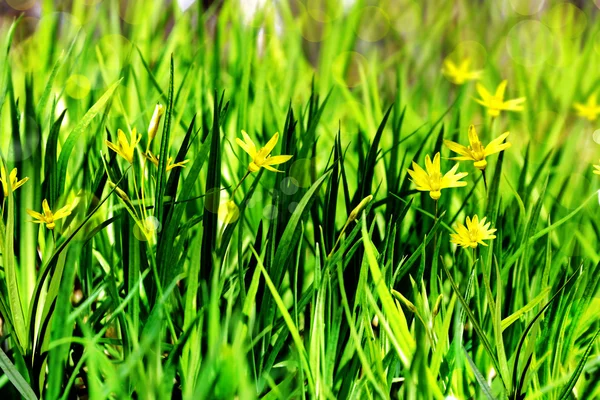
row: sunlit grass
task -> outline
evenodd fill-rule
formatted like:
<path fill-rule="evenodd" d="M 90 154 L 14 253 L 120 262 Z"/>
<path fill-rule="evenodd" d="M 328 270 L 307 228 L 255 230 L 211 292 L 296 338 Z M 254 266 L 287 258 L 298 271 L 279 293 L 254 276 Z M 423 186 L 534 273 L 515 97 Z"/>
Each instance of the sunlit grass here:
<path fill-rule="evenodd" d="M 69 6 L 46 0 L 34 8 L 13 0 L 7 5 L 30 9 L 23 17 L 0 19 L 0 154 L 2 161 L 0 308 L 2 340 L 0 390 L 5 398 L 213 398 L 590 399 L 599 397 L 600 334 L 598 176 L 600 133 L 596 100 L 599 77 L 594 66 L 600 61 L 598 10 L 592 1 L 582 9 L 568 3 L 525 1 L 492 2 L 334 1 L 268 2 L 256 12 L 244 2 L 228 1 L 203 9 L 200 1 L 183 11 L 177 3 L 134 1 L 75 1 Z"/>

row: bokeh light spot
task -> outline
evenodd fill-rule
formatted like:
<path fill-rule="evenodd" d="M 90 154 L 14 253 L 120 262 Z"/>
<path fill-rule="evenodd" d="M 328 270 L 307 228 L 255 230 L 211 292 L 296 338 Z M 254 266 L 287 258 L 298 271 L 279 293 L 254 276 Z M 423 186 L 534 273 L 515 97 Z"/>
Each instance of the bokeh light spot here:
<path fill-rule="evenodd" d="M 41 128 L 33 117 L 27 116 L 23 126 L 25 131 L 21 133 L 21 139 L 20 143 L 13 143 L 9 148 L 7 152 L 6 158 L 11 161 L 22 161 L 28 159 L 37 150 L 40 145 L 40 138 Z"/>
<path fill-rule="evenodd" d="M 146 241 L 155 235 L 160 231 L 161 227 L 161 223 L 155 216 L 149 216 L 144 219 L 140 221 L 134 226 L 133 233 L 136 238 L 141 241 Z"/>
<path fill-rule="evenodd" d="M 361 82 L 361 69 L 366 75 L 368 67 L 368 63 L 365 57 L 357 52 L 351 51 L 349 52 L 343 52 L 336 57 L 332 66 L 332 72 L 335 79 L 340 85 L 346 86 L 352 88 L 358 86 Z"/>
<path fill-rule="evenodd" d="M 555 34 L 571 38 L 579 37 L 584 31 L 587 25 L 587 16 L 583 11 L 573 4 L 569 3 L 561 3 L 555 5 L 543 15 L 542 20 L 547 27 Z"/>
<path fill-rule="evenodd" d="M 11 7 L 16 10 L 23 11 L 27 10 L 31 8 L 36 4 L 36 0 L 6 0 L 7 4 Z"/>
<path fill-rule="evenodd" d="M 461 60 L 468 59 L 471 61 L 470 68 L 474 70 L 478 69 L 482 69 L 486 66 L 488 54 L 485 47 L 480 43 L 473 40 L 461 41 L 457 46 L 456 46 L 451 55 L 457 60 Z"/>
<path fill-rule="evenodd" d="M 297 192 L 299 188 L 299 184 L 297 180 L 293 177 L 287 177 L 282 180 L 280 184 L 280 188 L 282 193 L 286 195 L 292 195 L 296 193 Z"/>
<path fill-rule="evenodd" d="M 330 27 L 328 23 L 320 21 L 312 17 L 309 12 L 305 9 L 299 14 L 300 32 L 303 38 L 310 42 L 315 42 L 313 43 L 321 42 L 330 35 Z"/>
<path fill-rule="evenodd" d="M 417 33 L 422 31 L 422 25 L 420 22 L 422 18 L 422 5 L 417 0 L 406 0 L 404 1 L 393 1 L 386 5 L 386 10 L 388 10 L 390 14 L 394 16 L 390 21 L 392 28 L 400 34 L 408 38 L 413 38 Z"/>
<path fill-rule="evenodd" d="M 538 21 L 534 20 L 526 20 L 518 23 L 512 28 L 508 34 L 506 42 L 507 50 L 509 54 L 515 62 L 525 66 L 530 66 L 539 65 L 549 59 L 554 52 L 554 38 L 552 33 L 545 25 Z"/>
<path fill-rule="evenodd" d="M 218 213 L 221 202 L 221 190 L 217 189 L 209 189 L 206 193 L 204 200 L 204 207 L 209 211 L 213 213 Z"/>
<path fill-rule="evenodd" d="M 600 144 L 600 129 L 598 129 L 594 131 L 592 136 L 595 143 Z"/>
<path fill-rule="evenodd" d="M 311 173 L 312 159 L 299 159 L 294 162 L 290 168 L 290 177 L 294 179 L 297 183 L 298 187 L 306 188 L 309 187 L 312 183 Z"/>
<path fill-rule="evenodd" d="M 264 207 L 263 213 L 263 217 L 270 220 L 277 218 L 278 214 L 278 209 L 276 206 L 269 204 Z"/>
<path fill-rule="evenodd" d="M 148 20 L 147 8 L 145 4 L 147 0 L 119 0 L 119 14 L 122 20 L 132 25 L 136 25 L 143 21 Z"/>
<path fill-rule="evenodd" d="M 75 99 L 81 99 L 86 98 L 89 94 L 91 88 L 91 84 L 88 78 L 82 75 L 75 74 L 69 77 L 66 83 L 65 92 L 71 97 Z"/>
<path fill-rule="evenodd" d="M 343 11 L 343 3 L 338 0 L 308 0 L 306 3 L 306 9 L 309 15 L 316 20 L 322 22 L 330 22 L 340 17 Z"/>
<path fill-rule="evenodd" d="M 129 54 L 132 46 L 131 42 L 128 39 L 121 35 L 115 34 L 109 34 L 100 38 L 97 44 L 97 57 L 101 58 L 101 60 L 105 68 L 114 72 L 116 71 L 120 71 L 123 65 L 125 55 Z"/>
<path fill-rule="evenodd" d="M 220 204 L 218 211 L 218 219 L 224 224 L 229 224 L 237 221 L 240 215 L 239 209 L 235 202 L 231 200 L 224 202 Z"/>
<path fill-rule="evenodd" d="M 538 13 L 542 8 L 546 0 L 510 0 L 510 4 L 515 12 L 522 15 L 529 16 Z"/>
<path fill-rule="evenodd" d="M 388 16 L 380 7 L 370 6 L 360 10 L 360 22 L 358 27 L 357 36 L 361 39 L 368 42 L 376 42 L 384 38 L 388 34 L 390 26 L 390 21 Z"/>

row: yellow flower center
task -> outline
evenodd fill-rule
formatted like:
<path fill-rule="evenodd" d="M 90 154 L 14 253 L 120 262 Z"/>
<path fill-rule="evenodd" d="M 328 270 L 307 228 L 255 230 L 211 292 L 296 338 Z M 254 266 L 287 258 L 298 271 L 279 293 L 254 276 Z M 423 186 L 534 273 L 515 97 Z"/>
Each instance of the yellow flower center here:
<path fill-rule="evenodd" d="M 435 172 L 428 176 L 430 191 L 430 195 L 432 199 L 437 200 L 441 197 L 441 184 L 442 176 L 440 172 Z"/>
<path fill-rule="evenodd" d="M 496 96 L 492 96 L 489 102 L 491 107 L 496 108 L 500 108 L 504 102 L 503 99 L 503 98 Z"/>
<path fill-rule="evenodd" d="M 429 182 L 430 190 L 433 191 L 439 191 L 441 187 L 441 181 L 442 177 L 441 173 L 437 172 L 435 172 L 430 175 L 429 176 Z"/>
<path fill-rule="evenodd" d="M 479 231 L 478 227 L 474 227 L 471 229 L 469 229 L 469 234 L 468 232 L 469 238 L 469 246 L 473 248 L 476 248 L 478 244 L 478 241 L 481 235 L 480 231 Z"/>
<path fill-rule="evenodd" d="M 261 151 L 257 152 L 253 160 L 249 165 L 248 170 L 251 172 L 257 172 L 263 165 L 270 155 L 264 155 L 264 153 L 261 148 Z"/>

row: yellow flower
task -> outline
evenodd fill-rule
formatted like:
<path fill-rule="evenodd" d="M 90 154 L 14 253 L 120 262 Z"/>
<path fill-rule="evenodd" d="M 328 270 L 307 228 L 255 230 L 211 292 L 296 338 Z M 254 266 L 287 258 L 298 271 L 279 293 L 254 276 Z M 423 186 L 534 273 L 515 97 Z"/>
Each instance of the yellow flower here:
<path fill-rule="evenodd" d="M 136 129 L 134 128 L 131 134 L 131 140 L 129 143 L 124 133 L 121 129 L 118 129 L 118 140 L 117 144 L 105 140 L 106 145 L 112 150 L 121 156 L 131 164 L 133 164 L 134 151 L 138 142 L 139 142 L 142 137 L 137 135 Z"/>
<path fill-rule="evenodd" d="M 270 171 L 277 172 L 283 172 L 272 167 L 272 165 L 277 165 L 286 162 L 293 157 L 290 155 L 285 155 L 271 156 L 270 153 L 276 145 L 279 137 L 279 133 L 276 133 L 268 142 L 264 147 L 257 151 L 254 143 L 246 132 L 242 130 L 243 140 L 236 138 L 236 142 L 245 152 L 249 154 L 252 159 L 248 167 L 248 172 L 256 172 L 262 167 Z"/>
<path fill-rule="evenodd" d="M 476 99 L 477 102 L 488 109 L 488 114 L 493 117 L 499 116 L 500 112 L 504 110 L 509 111 L 523 111 L 523 104 L 527 98 L 523 97 L 504 101 L 504 97 L 507 81 L 503 80 L 498 86 L 494 95 L 493 95 L 482 85 L 478 83 L 476 87 L 481 99 Z"/>
<path fill-rule="evenodd" d="M 456 65 L 453 61 L 448 58 L 444 61 L 442 69 L 442 74 L 446 76 L 451 82 L 457 85 L 461 85 L 471 80 L 476 80 L 480 79 L 483 72 L 482 70 L 476 70 L 470 71 L 469 69 L 471 60 L 467 58 L 467 59 L 462 60 L 460 64 Z"/>
<path fill-rule="evenodd" d="M 600 107 L 597 103 L 597 95 L 598 94 L 594 93 L 589 96 L 586 104 L 579 103 L 575 103 L 574 107 L 577 112 L 578 116 L 583 117 L 591 121 L 595 121 L 600 113 Z"/>
<path fill-rule="evenodd" d="M 54 213 L 51 210 L 46 199 L 44 199 L 42 205 L 43 213 L 39 213 L 35 211 L 28 209 L 25 211 L 36 220 L 31 222 L 38 223 L 42 223 L 46 224 L 47 229 L 51 230 L 55 228 L 55 221 L 63 218 L 71 214 L 72 205 L 68 205 L 64 206 Z"/>
<path fill-rule="evenodd" d="M 487 165 L 485 158 L 489 155 L 497 153 L 511 147 L 511 143 L 502 143 L 508 137 L 509 132 L 504 133 L 484 147 L 479 138 L 475 129 L 474 125 L 470 125 L 468 132 L 470 146 L 464 146 L 449 140 L 444 140 L 444 144 L 452 151 L 461 155 L 460 157 L 453 157 L 450 159 L 462 161 L 470 160 L 474 161 L 474 166 L 483 171 Z"/>
<path fill-rule="evenodd" d="M 167 164 L 166 169 L 167 172 L 174 168 L 179 167 L 185 168 L 185 164 L 189 162 L 189 160 L 185 160 L 177 163 L 173 163 L 173 157 L 169 157 L 167 160 Z M 158 167 L 159 165 L 159 158 L 149 151 L 147 151 L 144 155 L 151 163 Z"/>
<path fill-rule="evenodd" d="M 600 165 L 593 165 L 594 167 L 594 174 L 600 175 Z"/>
<path fill-rule="evenodd" d="M 5 197 L 9 196 L 7 181 L 7 177 L 10 181 L 11 187 L 13 192 L 20 187 L 30 179 L 26 177 L 18 181 L 17 174 L 17 169 L 15 168 L 11 171 L 8 177 L 6 175 L 6 169 L 3 164 L 0 174 L 0 179 Z"/>
<path fill-rule="evenodd" d="M 437 201 L 440 198 L 442 189 L 456 187 L 465 187 L 467 183 L 459 180 L 468 175 L 467 173 L 456 173 L 459 165 L 458 163 L 448 172 L 443 177 L 440 168 L 440 152 L 436 153 L 432 162 L 429 155 L 426 156 L 425 161 L 426 171 L 413 161 L 412 166 L 413 170 L 408 170 L 412 182 L 416 184 L 416 189 L 420 191 L 429 191 L 431 198 Z"/>
<path fill-rule="evenodd" d="M 480 222 L 476 214 L 471 220 L 468 216 L 466 219 L 466 226 L 460 223 L 457 224 L 456 233 L 450 235 L 451 237 L 451 243 L 454 243 L 464 248 L 476 248 L 480 244 L 484 246 L 488 245 L 482 241 L 485 240 L 489 240 L 497 238 L 493 234 L 497 229 L 489 229 L 491 224 L 489 221 L 486 225 L 486 216 Z"/>

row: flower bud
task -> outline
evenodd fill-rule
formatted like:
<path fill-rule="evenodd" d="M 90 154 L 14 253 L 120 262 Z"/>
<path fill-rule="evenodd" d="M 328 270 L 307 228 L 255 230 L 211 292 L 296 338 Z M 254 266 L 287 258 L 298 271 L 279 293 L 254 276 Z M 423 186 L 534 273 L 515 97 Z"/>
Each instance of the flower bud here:
<path fill-rule="evenodd" d="M 440 294 L 437 299 L 432 312 L 433 314 L 434 319 L 438 314 L 440 312 L 442 300 L 443 300 L 443 296 L 444 295 Z"/>
<path fill-rule="evenodd" d="M 369 195 L 363 199 L 358 205 L 358 206 L 353 209 L 348 218 L 348 222 L 354 221 L 358 218 L 359 214 L 370 202 L 373 198 L 373 195 Z"/>
<path fill-rule="evenodd" d="M 416 313 L 417 311 L 416 306 L 399 292 L 395 290 L 392 289 L 392 294 L 410 310 L 411 312 Z"/>
<path fill-rule="evenodd" d="M 131 201 L 127 194 L 114 183 L 111 181 L 108 182 L 110 187 L 115 189 L 115 193 L 124 201 L 128 204 L 131 205 L 132 205 Z"/>
<path fill-rule="evenodd" d="M 233 200 L 229 200 L 219 205 L 218 212 L 218 216 L 219 220 L 225 224 L 229 224 L 235 222 L 239 217 L 239 209 Z"/>
<path fill-rule="evenodd" d="M 165 111 L 165 107 L 161 104 L 156 104 L 148 129 L 149 143 L 155 138 L 161 119 Z"/>

